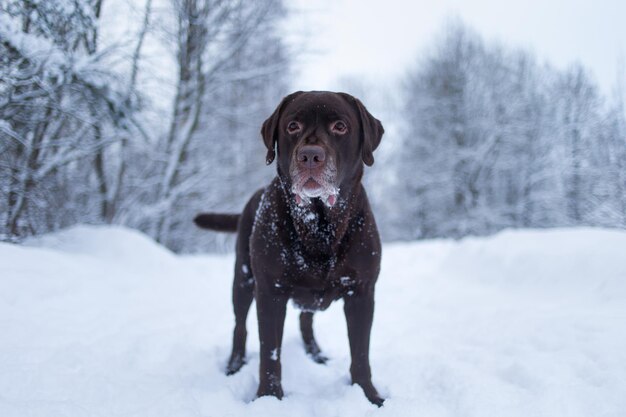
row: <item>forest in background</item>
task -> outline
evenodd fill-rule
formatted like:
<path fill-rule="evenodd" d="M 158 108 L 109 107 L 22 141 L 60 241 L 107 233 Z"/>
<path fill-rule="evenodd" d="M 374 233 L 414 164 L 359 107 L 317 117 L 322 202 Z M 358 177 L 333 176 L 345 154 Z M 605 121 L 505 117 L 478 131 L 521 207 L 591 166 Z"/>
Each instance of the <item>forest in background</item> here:
<path fill-rule="evenodd" d="M 291 60 L 294 54 L 279 32 L 280 20 L 290 18 L 281 0 L 247 2 L 224 0 L 137 0 L 127 14 L 130 32 L 120 38 L 110 35 L 126 23 L 115 11 L 116 0 L 0 0 L 0 240 L 14 241 L 81 223 L 120 223 L 143 231 L 177 252 L 223 249 L 232 245 L 231 237 L 196 230 L 191 220 L 199 210 L 239 211 L 250 194 L 274 175 L 274 168 L 265 167 L 259 126 L 285 94 L 298 87 Z M 487 42 L 460 22 L 448 25 L 430 50 L 420 53 L 415 65 L 393 90 L 394 100 L 378 102 L 375 84 L 359 90 L 346 83 L 346 92 L 360 96 L 368 107 L 383 108 L 382 122 L 397 127 L 384 136 L 389 150 L 365 176 L 383 238 L 391 240 L 490 234 L 504 228 L 575 226 L 626 227 L 626 126 L 623 89 L 606 98 L 585 68 L 579 65 L 561 71 L 537 61 L 532 53 Z"/>
<path fill-rule="evenodd" d="M 271 176 L 264 168 L 258 127 L 286 92 L 290 69 L 286 49 L 275 28 L 285 12 L 281 0 L 246 2 L 227 0 L 140 0 L 126 3 L 113 0 L 60 0 L 48 1 L 0 0 L 0 219 L 2 240 L 16 240 L 80 223 L 116 223 L 140 229 L 172 249 L 183 252 L 216 244 L 212 235 L 197 232 L 191 220 L 198 210 L 216 208 L 238 210 L 249 191 Z M 112 42 L 110 34 L 125 23 L 134 30 Z"/>
<path fill-rule="evenodd" d="M 590 73 L 578 63 L 559 70 L 537 60 L 533 53 L 487 42 L 460 21 L 455 20 L 446 27 L 430 50 L 421 56 L 402 82 L 395 113 L 399 115 L 397 139 L 387 163 L 392 172 L 377 172 L 372 182 L 378 192 L 374 200 L 379 212 L 389 214 L 380 218 L 386 238 L 391 240 L 486 235 L 507 228 L 533 228 L 587 226 L 626 228 L 626 124 L 623 85 L 618 84 L 610 98 L 604 95 Z"/>

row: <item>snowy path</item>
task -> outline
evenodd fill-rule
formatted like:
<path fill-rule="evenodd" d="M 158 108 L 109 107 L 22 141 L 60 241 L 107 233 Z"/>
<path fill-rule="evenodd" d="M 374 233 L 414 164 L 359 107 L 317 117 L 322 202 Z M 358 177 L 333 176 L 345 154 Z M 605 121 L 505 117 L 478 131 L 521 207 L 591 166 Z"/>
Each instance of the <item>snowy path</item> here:
<path fill-rule="evenodd" d="M 490 238 L 389 245 L 385 247 L 372 340 L 371 355 L 375 383 L 388 400 L 380 410 L 368 403 L 359 388 L 348 385 L 349 352 L 341 303 L 316 316 L 315 326 L 321 346 L 332 359 L 326 367 L 315 364 L 303 354 L 294 309 L 288 310 L 283 353 L 284 401 L 267 398 L 252 401 L 257 384 L 258 344 L 254 311 L 249 315 L 249 363 L 234 377 L 225 377 L 222 371 L 230 346 L 232 319 L 230 300 L 232 256 L 176 257 L 134 231 L 116 228 L 81 227 L 32 242 L 29 248 L 0 243 L 0 417 L 144 416 L 343 416 L 498 416 L 626 417 L 626 232 L 587 229 L 540 231 L 509 231 Z"/>

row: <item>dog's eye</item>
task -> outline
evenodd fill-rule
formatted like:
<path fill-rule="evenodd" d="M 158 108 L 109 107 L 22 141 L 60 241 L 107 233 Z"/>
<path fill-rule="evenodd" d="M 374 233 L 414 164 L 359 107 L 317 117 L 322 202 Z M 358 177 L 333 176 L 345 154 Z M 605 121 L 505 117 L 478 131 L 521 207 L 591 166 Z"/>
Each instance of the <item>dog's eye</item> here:
<path fill-rule="evenodd" d="M 347 132 L 348 128 L 347 124 L 340 120 L 335 122 L 334 122 L 331 127 L 331 131 L 334 133 L 339 134 L 343 134 Z"/>
<path fill-rule="evenodd" d="M 299 122 L 293 121 L 291 121 L 287 126 L 287 132 L 291 134 L 297 133 L 297 132 L 301 131 L 302 127 L 302 126 Z"/>

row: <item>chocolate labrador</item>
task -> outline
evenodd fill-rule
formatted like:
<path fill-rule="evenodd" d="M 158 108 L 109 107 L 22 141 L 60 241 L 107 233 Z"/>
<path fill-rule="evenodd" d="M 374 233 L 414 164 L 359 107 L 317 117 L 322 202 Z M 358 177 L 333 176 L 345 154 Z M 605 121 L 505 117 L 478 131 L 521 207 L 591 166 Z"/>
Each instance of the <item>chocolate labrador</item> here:
<path fill-rule="evenodd" d="M 238 231 L 233 299 L 236 324 L 234 331 L 232 352 L 227 367 L 227 374 L 234 374 L 245 364 L 246 319 L 252 300 L 256 299 L 260 342 L 260 370 L 257 396 L 272 395 L 280 399 L 283 395 L 281 383 L 281 347 L 287 302 L 290 298 L 301 309 L 300 326 L 306 352 L 318 363 L 326 362 L 314 337 L 312 326 L 314 312 L 326 309 L 332 301 L 343 298 L 352 361 L 350 369 L 352 382 L 361 386 L 368 400 L 380 407 L 384 401 L 372 383 L 369 356 L 370 335 L 374 311 L 374 289 L 380 269 L 381 245 L 375 221 L 361 180 L 365 163 L 369 167 L 374 163 L 373 152 L 380 143 L 384 130 L 379 120 L 373 117 L 359 100 L 345 93 L 321 92 L 296 92 L 285 97 L 274 112 L 263 124 L 261 133 L 267 150 L 266 162 L 270 165 L 277 156 L 277 175 L 267 187 L 256 192 L 246 205 L 241 215 L 225 214 L 200 214 L 194 220 L 199 227 L 223 231 Z"/>

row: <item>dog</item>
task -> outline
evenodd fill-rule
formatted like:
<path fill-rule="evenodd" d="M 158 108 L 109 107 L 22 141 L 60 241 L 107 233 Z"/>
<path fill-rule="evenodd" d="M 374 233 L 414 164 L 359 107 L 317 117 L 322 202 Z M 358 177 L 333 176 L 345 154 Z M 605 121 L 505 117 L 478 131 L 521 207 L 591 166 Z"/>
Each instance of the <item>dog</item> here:
<path fill-rule="evenodd" d="M 361 181 L 365 164 L 371 166 L 374 162 L 373 152 L 380 144 L 384 131 L 381 122 L 370 114 L 361 101 L 348 94 L 321 91 L 303 92 L 299 91 L 286 96 L 262 126 L 261 133 L 267 151 L 266 162 L 269 166 L 277 158 L 277 175 L 268 186 L 257 191 L 248 202 L 241 214 L 203 213 L 193 219 L 199 227 L 221 231 L 238 231 L 235 272 L 232 295 L 235 317 L 232 352 L 225 371 L 230 375 L 238 372 L 245 363 L 246 319 L 252 300 L 256 300 L 260 343 L 260 367 L 257 397 L 269 395 L 282 399 L 281 370 L 281 347 L 287 302 L 290 298 L 301 309 L 300 326 L 306 352 L 318 363 L 325 363 L 327 359 L 322 353 L 314 337 L 312 326 L 314 312 L 326 309 L 332 301 L 343 298 L 351 356 L 350 372 L 353 384 L 358 384 L 369 401 L 379 406 L 384 402 L 372 382 L 369 358 L 370 335 L 374 312 L 374 290 L 380 269 L 381 245 L 374 217 Z"/>

